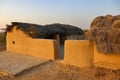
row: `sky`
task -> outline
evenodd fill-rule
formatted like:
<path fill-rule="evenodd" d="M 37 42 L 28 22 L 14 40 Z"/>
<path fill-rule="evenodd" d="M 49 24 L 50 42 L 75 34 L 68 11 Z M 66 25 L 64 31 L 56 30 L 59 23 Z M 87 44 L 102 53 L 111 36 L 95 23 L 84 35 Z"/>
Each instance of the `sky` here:
<path fill-rule="evenodd" d="M 12 22 L 24 22 L 38 24 L 43 25 L 47 24 L 56 23 L 68 24 L 73 25 L 79 27 L 83 29 L 88 29 L 90 26 L 91 21 L 96 17 L 101 15 L 104 16 L 108 14 L 115 15 L 119 15 L 120 13 L 120 0 L 0 0 L 0 28 L 5 28 L 6 26 L 6 24 L 10 24 Z"/>

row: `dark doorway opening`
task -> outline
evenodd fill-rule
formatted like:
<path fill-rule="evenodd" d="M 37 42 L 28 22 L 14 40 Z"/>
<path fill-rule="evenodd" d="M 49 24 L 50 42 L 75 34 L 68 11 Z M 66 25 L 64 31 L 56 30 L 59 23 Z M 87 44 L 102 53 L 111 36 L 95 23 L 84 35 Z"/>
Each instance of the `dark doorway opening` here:
<path fill-rule="evenodd" d="M 54 34 L 56 35 L 52 35 L 48 36 L 48 39 L 55 39 L 57 43 L 58 51 L 58 59 L 64 59 L 64 43 L 66 39 L 66 36 L 64 35 Z"/>

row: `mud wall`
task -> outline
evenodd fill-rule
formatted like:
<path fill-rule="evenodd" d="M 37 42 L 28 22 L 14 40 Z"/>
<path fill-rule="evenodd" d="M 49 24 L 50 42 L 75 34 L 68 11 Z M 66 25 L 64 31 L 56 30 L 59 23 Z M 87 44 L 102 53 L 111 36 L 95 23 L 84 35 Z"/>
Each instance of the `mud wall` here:
<path fill-rule="evenodd" d="M 94 46 L 94 65 L 97 67 L 102 67 L 116 70 L 119 69 L 120 69 L 120 55 L 112 54 L 101 53 L 97 51 L 95 44 Z"/>
<path fill-rule="evenodd" d="M 55 40 L 37 39 L 33 39 L 20 30 L 19 29 L 17 30 L 15 26 L 12 31 L 13 32 L 7 32 L 6 40 L 7 46 L 7 51 L 11 51 L 23 54 L 34 56 L 40 58 L 52 59 L 53 60 L 57 58 L 58 56 L 57 49 L 57 45 Z"/>
<path fill-rule="evenodd" d="M 93 64 L 94 52 L 93 48 L 94 50 L 93 44 L 91 43 L 87 40 L 66 40 L 65 43 L 65 48 L 64 57 L 64 61 L 62 61 L 66 64 L 68 64 L 80 67 L 86 67 L 94 65 Z"/>

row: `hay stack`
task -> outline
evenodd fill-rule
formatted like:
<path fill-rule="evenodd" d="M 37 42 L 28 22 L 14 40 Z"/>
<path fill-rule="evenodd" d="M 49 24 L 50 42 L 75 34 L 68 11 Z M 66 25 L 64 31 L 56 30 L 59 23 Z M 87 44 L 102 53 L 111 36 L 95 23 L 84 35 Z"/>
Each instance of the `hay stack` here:
<path fill-rule="evenodd" d="M 100 17 L 96 17 L 92 22 L 90 27 L 92 28 L 93 27 L 99 27 L 101 23 L 99 22 L 103 22 L 101 21 L 105 18 L 102 16 L 98 16 Z"/>
<path fill-rule="evenodd" d="M 92 22 L 90 28 L 97 27 L 112 27 L 113 24 L 118 20 L 120 20 L 120 15 L 115 16 L 109 15 L 105 15 L 107 16 L 100 16 L 95 18 Z"/>
<path fill-rule="evenodd" d="M 109 43 L 113 43 L 111 44 L 113 52 L 114 53 L 120 54 L 120 29 L 114 28 L 110 29 L 110 31 L 108 33 L 108 39 Z"/>
<path fill-rule="evenodd" d="M 109 15 L 106 15 L 102 21 L 100 26 L 98 27 L 110 27 L 111 26 L 113 21 L 112 20 L 113 16 Z"/>
<path fill-rule="evenodd" d="M 112 28 L 120 28 L 120 20 L 116 20 L 116 22 L 115 20 L 112 26 Z"/>
<path fill-rule="evenodd" d="M 114 16 L 114 20 L 120 20 L 120 15 L 116 15 L 118 16 Z"/>
<path fill-rule="evenodd" d="M 120 54 L 120 29 L 116 28 L 111 28 L 107 27 L 103 28 L 99 27 L 101 28 L 93 28 L 89 30 L 86 34 L 86 38 L 92 42 L 95 43 L 98 51 L 103 53 L 112 54 L 110 53 L 115 54 Z"/>
<path fill-rule="evenodd" d="M 95 43 L 96 46 L 98 51 L 100 52 L 110 54 L 108 53 L 116 54 L 120 54 L 120 15 L 115 16 L 108 15 L 104 16 L 100 16 L 95 18 L 92 22 L 90 27 L 92 28 L 86 33 L 86 39 L 90 40 L 91 42 Z"/>

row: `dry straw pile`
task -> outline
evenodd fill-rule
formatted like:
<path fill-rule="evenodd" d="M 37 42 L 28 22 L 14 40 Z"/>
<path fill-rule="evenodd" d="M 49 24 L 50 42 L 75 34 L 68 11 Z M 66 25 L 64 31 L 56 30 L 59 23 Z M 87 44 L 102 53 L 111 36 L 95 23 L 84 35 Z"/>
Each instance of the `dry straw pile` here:
<path fill-rule="evenodd" d="M 113 25 L 112 23 L 112 28 L 120 28 L 120 20 L 116 20 L 117 21 L 114 21 Z"/>
<path fill-rule="evenodd" d="M 14 77 L 11 75 L 3 71 L 0 71 L 0 80 L 13 80 Z"/>
<path fill-rule="evenodd" d="M 120 16 L 114 16 L 108 15 L 104 17 L 102 16 L 98 17 L 94 19 L 91 25 L 91 29 L 86 33 L 86 38 L 92 42 L 94 42 L 96 45 L 98 51 L 103 53 L 112 54 L 120 54 Z"/>
<path fill-rule="evenodd" d="M 106 17 L 103 16 L 99 16 L 95 18 L 92 22 L 90 27 L 92 28 L 95 27 L 111 27 L 116 24 L 116 26 L 113 27 L 116 27 L 119 23 L 120 26 L 120 20 L 119 22 L 120 18 L 120 15 L 115 16 L 109 15 L 104 16 Z M 118 23 L 118 24 L 117 24 L 117 23 Z"/>

